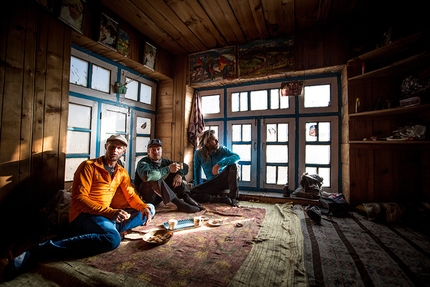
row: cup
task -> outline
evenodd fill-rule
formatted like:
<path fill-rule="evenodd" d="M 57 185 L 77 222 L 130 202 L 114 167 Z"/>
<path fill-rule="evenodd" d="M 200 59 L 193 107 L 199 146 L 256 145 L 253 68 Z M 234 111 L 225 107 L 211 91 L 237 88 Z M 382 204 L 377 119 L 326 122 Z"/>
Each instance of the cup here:
<path fill-rule="evenodd" d="M 168 222 L 169 230 L 173 230 L 176 229 L 178 221 L 174 219 L 169 219 Z"/>
<path fill-rule="evenodd" d="M 197 216 L 193 218 L 194 222 L 194 226 L 197 227 L 198 227 L 202 226 L 203 222 L 202 218 L 199 216 Z"/>
<path fill-rule="evenodd" d="M 180 166 L 181 171 L 183 168 L 183 163 L 178 163 Z"/>

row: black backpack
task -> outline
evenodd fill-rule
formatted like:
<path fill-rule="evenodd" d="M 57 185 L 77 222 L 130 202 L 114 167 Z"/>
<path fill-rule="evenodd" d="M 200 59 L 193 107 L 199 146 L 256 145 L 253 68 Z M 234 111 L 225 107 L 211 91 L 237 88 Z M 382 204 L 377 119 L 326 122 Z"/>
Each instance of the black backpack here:
<path fill-rule="evenodd" d="M 347 215 L 350 209 L 349 205 L 345 199 L 344 198 L 342 194 L 339 195 L 335 197 L 320 197 L 319 202 L 319 206 L 323 215 L 329 215 L 337 217 L 343 217 Z"/>

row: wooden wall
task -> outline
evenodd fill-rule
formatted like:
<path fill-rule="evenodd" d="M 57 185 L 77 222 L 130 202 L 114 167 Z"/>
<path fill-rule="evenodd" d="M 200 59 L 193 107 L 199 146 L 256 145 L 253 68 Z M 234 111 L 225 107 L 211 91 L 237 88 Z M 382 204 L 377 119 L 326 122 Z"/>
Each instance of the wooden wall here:
<path fill-rule="evenodd" d="M 63 186 L 68 112 L 69 68 L 71 45 L 70 29 L 33 5 L 25 5 L 21 0 L 7 2 L 8 9 L 1 10 L 0 72 L 0 141 L 0 216 L 9 220 L 2 220 L 2 230 L 9 235 L 19 236 L 19 230 L 15 230 L 14 225 L 21 220 L 28 224 L 17 227 L 31 229 L 34 216 L 29 215 L 31 211 L 37 210 L 49 197 Z M 1 240 L 7 240 L 4 235 Z"/>

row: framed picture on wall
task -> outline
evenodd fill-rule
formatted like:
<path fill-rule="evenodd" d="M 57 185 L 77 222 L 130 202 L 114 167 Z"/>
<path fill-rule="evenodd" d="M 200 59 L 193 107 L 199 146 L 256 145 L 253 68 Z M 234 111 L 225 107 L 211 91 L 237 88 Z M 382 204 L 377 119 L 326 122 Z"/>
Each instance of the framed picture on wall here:
<path fill-rule="evenodd" d="M 116 51 L 117 45 L 118 27 L 118 23 L 103 13 L 101 15 L 99 34 L 99 37 L 98 42 Z"/>
<path fill-rule="evenodd" d="M 83 24 L 85 12 L 86 4 L 86 0 L 62 0 L 61 3 L 59 19 L 67 24 L 78 32 L 83 33 Z"/>
<path fill-rule="evenodd" d="M 144 66 L 153 70 L 155 69 L 156 55 L 156 48 L 152 45 L 148 43 L 146 43 L 144 53 L 144 60 L 143 62 Z"/>
<path fill-rule="evenodd" d="M 118 33 L 117 50 L 119 53 L 126 57 L 128 57 L 129 53 L 129 50 L 130 38 L 126 32 L 121 29 L 118 29 Z"/>

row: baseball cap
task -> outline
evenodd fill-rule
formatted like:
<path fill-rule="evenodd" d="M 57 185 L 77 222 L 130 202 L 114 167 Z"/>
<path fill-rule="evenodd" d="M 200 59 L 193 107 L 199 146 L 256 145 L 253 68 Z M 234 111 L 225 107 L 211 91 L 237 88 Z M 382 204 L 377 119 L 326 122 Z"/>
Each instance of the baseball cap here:
<path fill-rule="evenodd" d="M 111 135 L 106 141 L 106 142 L 113 141 L 118 141 L 122 142 L 126 146 L 128 146 L 128 142 L 127 140 L 124 136 L 119 134 L 114 134 L 116 135 Z"/>
<path fill-rule="evenodd" d="M 154 145 L 162 146 L 162 144 L 161 140 L 157 139 L 153 139 L 149 141 L 148 144 L 148 148 L 149 148 Z"/>

